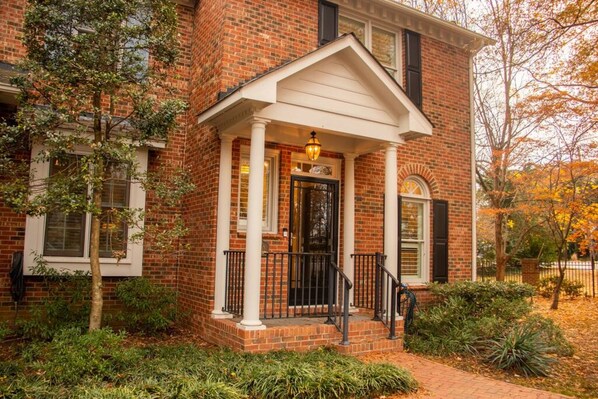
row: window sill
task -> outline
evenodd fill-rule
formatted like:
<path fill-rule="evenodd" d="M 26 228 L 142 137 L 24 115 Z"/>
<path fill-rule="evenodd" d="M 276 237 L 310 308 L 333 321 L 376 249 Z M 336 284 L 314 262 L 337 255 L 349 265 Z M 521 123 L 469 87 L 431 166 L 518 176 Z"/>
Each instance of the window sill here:
<path fill-rule="evenodd" d="M 140 262 L 134 262 L 130 259 L 123 259 L 119 261 L 112 258 L 100 258 L 101 272 L 103 277 L 136 277 L 142 275 L 142 267 Z M 89 272 L 90 268 L 89 259 L 83 258 L 53 257 L 48 256 L 44 257 L 48 267 L 61 271 L 68 271 L 72 272 L 77 271 Z M 34 266 L 34 260 L 31 258 L 26 260 L 24 271 L 24 275 L 35 275 L 32 270 Z"/>

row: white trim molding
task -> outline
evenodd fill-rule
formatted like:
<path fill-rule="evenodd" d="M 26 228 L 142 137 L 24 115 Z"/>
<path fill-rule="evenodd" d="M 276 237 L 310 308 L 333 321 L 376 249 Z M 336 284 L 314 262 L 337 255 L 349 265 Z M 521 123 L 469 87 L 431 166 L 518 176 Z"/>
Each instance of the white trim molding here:
<path fill-rule="evenodd" d="M 143 250 L 143 240 L 132 242 L 128 241 L 126 257 L 118 260 L 114 258 L 101 258 L 102 276 L 142 276 Z M 43 254 L 45 234 L 45 225 L 46 215 L 36 217 L 26 216 L 24 255 L 24 275 L 33 275 L 32 269 L 35 265 L 36 256 Z M 84 243 L 84 252 L 82 257 L 48 256 L 43 256 L 49 267 L 66 271 L 89 271 L 89 231 L 86 231 Z M 35 180 L 48 178 L 50 168 L 49 162 L 34 162 L 44 147 L 40 145 L 34 145 L 32 149 L 31 171 Z M 139 182 L 130 182 L 129 209 L 144 209 L 146 194 Z M 148 149 L 145 147 L 136 149 L 138 173 L 142 174 L 147 171 L 148 157 Z M 129 238 L 140 231 L 143 226 L 143 219 L 138 226 L 132 226 L 127 229 L 127 234 Z M 73 152 L 79 154 L 89 153 L 84 149 L 79 149 Z M 87 227 L 91 223 L 86 223 Z"/>

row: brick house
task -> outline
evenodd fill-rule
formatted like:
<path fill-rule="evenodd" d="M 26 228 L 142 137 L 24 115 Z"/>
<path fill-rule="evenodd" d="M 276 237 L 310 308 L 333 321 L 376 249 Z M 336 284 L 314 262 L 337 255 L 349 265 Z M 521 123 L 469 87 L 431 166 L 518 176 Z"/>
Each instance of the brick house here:
<path fill-rule="evenodd" d="M 114 302 L 112 287 L 124 277 L 143 275 L 177 289 L 181 307 L 190 313 L 189 323 L 209 341 L 247 351 L 261 351 L 279 348 L 304 349 L 349 340 L 349 352 L 399 348 L 401 340 L 386 340 L 393 320 L 397 320 L 396 335 L 400 336 L 400 317 L 393 317 L 398 280 L 409 285 L 421 301 L 426 299 L 425 283 L 472 279 L 475 272 L 473 142 L 471 96 L 472 56 L 491 39 L 389 0 L 300 0 L 267 2 L 252 0 L 178 0 L 181 55 L 173 82 L 190 105 L 190 112 L 168 144 L 137 149 L 141 166 L 152 169 L 164 164 L 186 167 L 198 189 L 185 200 L 184 214 L 191 231 L 188 251 L 165 258 L 140 244 L 128 245 L 127 256 L 118 267 L 107 252 L 103 262 L 108 309 Z M 44 218 L 31 218 L 16 214 L 0 204 L 0 316 L 7 318 L 13 311 L 8 273 L 14 251 L 24 251 L 26 275 L 32 265 L 33 253 L 42 253 L 51 265 L 69 269 L 85 269 L 85 225 L 79 227 L 74 254 L 51 244 L 50 231 L 66 240 L 68 233 Z M 0 6 L 0 117 L 9 118 L 16 111 L 15 89 L 7 82 L 15 64 L 25 53 L 19 38 L 26 1 L 6 0 Z M 130 206 L 151 208 L 152 196 L 135 187 L 126 187 Z M 27 276 L 25 306 L 43 297 L 37 276 Z M 320 143 L 317 157 L 306 154 L 306 143 L 314 136 Z M 37 166 L 41 178 L 50 173 L 48 165 Z M 345 319 L 345 309 L 354 316 Z"/>

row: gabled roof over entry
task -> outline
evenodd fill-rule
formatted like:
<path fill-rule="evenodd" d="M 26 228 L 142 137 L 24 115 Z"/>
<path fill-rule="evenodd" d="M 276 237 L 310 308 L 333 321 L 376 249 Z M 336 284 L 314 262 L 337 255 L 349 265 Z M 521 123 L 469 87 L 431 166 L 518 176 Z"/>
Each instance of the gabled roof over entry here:
<path fill-rule="evenodd" d="M 200 114 L 198 119 L 199 123 L 209 123 L 218 127 L 220 133 L 229 133 L 246 137 L 248 126 L 246 119 L 251 116 L 269 119 L 271 123 L 267 129 L 267 141 L 304 145 L 306 133 L 312 130 L 330 137 L 329 143 L 336 151 L 353 152 L 364 152 L 383 142 L 401 143 L 407 140 L 431 135 L 433 126 L 424 114 L 408 97 L 405 92 L 368 50 L 350 33 L 306 55 L 245 83 L 213 106 Z"/>

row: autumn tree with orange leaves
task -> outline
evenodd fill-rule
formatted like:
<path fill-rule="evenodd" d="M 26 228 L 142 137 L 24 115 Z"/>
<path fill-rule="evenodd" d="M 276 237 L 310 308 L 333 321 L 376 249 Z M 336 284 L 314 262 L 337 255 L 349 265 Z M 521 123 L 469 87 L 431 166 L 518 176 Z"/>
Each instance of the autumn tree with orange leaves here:
<path fill-rule="evenodd" d="M 584 130 L 567 136 L 560 135 L 553 158 L 544 163 L 528 165 L 524 171 L 518 174 L 514 184 L 519 187 L 520 197 L 526 205 L 526 214 L 535 215 L 549 233 L 558 253 L 557 262 L 559 276 L 553 293 L 551 309 L 558 309 L 560 292 L 567 268 L 569 243 L 578 242 L 582 251 L 592 247 L 598 234 L 598 138 L 593 135 L 594 131 Z"/>

